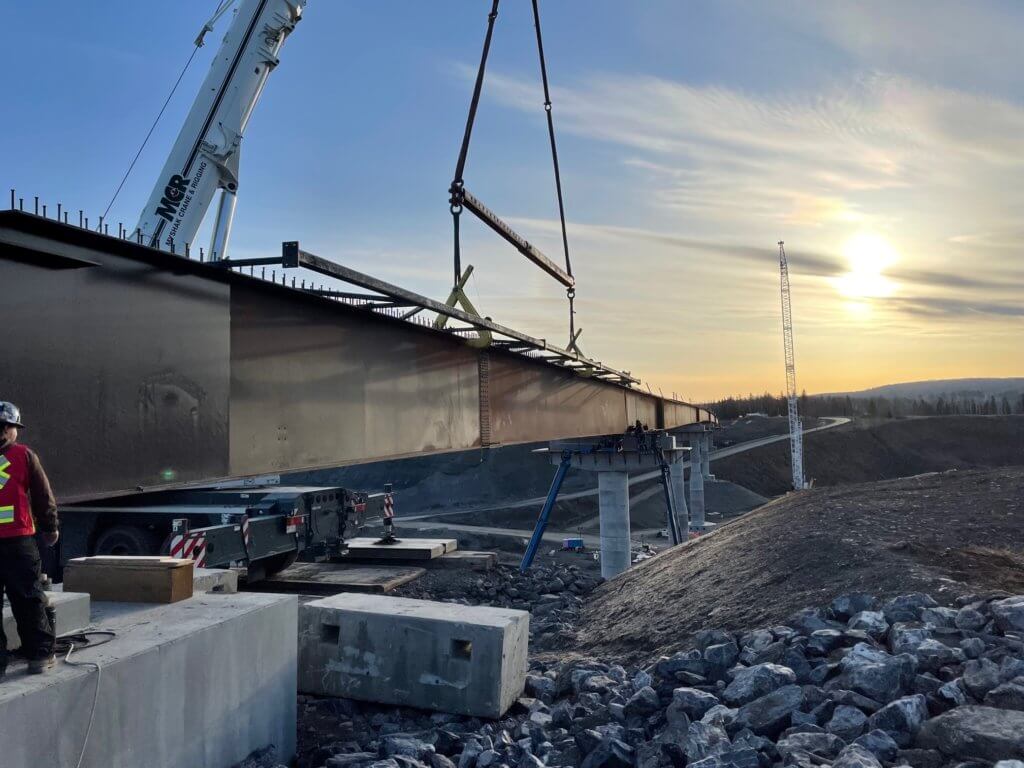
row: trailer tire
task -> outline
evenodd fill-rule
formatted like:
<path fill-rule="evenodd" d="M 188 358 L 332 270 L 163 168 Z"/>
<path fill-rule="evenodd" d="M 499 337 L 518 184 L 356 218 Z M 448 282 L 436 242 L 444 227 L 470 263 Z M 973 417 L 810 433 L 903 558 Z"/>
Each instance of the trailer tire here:
<path fill-rule="evenodd" d="M 295 563 L 298 555 L 297 551 L 293 551 L 272 556 L 259 561 L 265 572 L 266 576 L 270 576 L 281 572 Z"/>
<path fill-rule="evenodd" d="M 121 525 L 105 529 L 97 538 L 93 550 L 93 554 L 98 555 L 133 556 L 141 556 L 158 554 L 159 543 L 151 532 L 138 527 Z"/>

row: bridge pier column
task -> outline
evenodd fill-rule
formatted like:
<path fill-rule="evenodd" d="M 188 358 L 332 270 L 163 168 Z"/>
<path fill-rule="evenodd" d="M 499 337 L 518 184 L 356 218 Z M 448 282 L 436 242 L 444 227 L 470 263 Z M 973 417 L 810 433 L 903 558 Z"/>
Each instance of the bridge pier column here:
<path fill-rule="evenodd" d="M 670 464 L 670 485 L 676 510 L 677 528 L 685 540 L 690 527 L 688 507 L 686 499 L 685 474 L 684 462 L 680 460 Z"/>
<path fill-rule="evenodd" d="M 703 434 L 697 434 L 691 437 L 690 498 L 690 531 L 695 533 L 702 534 L 705 526 L 704 480 L 703 472 L 704 440 Z"/>
<path fill-rule="evenodd" d="M 710 430 L 703 434 L 703 443 L 701 451 L 701 472 L 703 480 L 712 482 L 716 479 L 710 472 L 710 454 L 712 446 L 712 434 Z"/>
<path fill-rule="evenodd" d="M 598 473 L 599 509 L 601 556 L 601 572 L 603 578 L 609 579 L 627 570 L 631 563 L 628 473 L 624 471 L 603 471 Z"/>

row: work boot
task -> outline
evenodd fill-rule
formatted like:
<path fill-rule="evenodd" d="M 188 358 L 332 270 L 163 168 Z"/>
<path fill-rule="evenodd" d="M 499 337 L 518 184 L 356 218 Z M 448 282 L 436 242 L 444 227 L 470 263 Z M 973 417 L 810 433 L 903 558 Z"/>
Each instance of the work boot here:
<path fill-rule="evenodd" d="M 39 659 L 31 659 L 28 664 L 28 674 L 43 674 L 52 669 L 55 664 L 55 656 L 52 654 L 47 657 Z"/>

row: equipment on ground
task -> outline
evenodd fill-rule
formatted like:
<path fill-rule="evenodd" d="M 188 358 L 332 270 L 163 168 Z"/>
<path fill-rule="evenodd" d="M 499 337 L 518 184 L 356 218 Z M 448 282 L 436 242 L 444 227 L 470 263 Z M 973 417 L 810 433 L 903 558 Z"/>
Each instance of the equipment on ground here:
<path fill-rule="evenodd" d="M 798 410 L 798 398 L 796 382 L 790 283 L 788 265 L 784 247 L 784 241 L 778 241 L 781 288 L 781 300 L 786 378 L 792 473 L 792 482 L 795 490 L 804 490 L 807 486 L 804 476 L 803 459 L 802 425 Z"/>
<path fill-rule="evenodd" d="M 203 27 L 195 42 L 197 48 L 203 45 L 204 37 L 231 7 L 235 5 L 234 17 L 139 220 L 135 233 L 137 241 L 155 247 L 184 251 L 189 248 L 216 194 L 221 193 L 209 253 L 210 260 L 225 259 L 237 200 L 240 145 L 246 126 L 271 72 L 278 64 L 278 55 L 284 42 L 301 18 L 307 0 L 237 0 L 224 0 L 214 15 Z"/>
<path fill-rule="evenodd" d="M 142 493 L 95 502 L 67 505 L 61 508 L 63 536 L 60 562 L 91 555 L 166 555 L 193 559 L 198 567 L 246 566 L 248 582 L 255 581 L 283 570 L 300 558 L 306 561 L 322 561 L 346 554 L 345 540 L 354 536 L 368 514 L 382 514 L 386 493 L 364 494 L 337 487 L 321 487 L 237 484 L 233 487 L 197 487 Z"/>

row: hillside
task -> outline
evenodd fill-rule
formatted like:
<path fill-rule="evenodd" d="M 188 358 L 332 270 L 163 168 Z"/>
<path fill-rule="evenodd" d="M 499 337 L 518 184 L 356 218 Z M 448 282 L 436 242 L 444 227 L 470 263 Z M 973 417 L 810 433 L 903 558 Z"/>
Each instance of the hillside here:
<path fill-rule="evenodd" d="M 1024 465 L 1024 416 L 952 416 L 880 420 L 859 419 L 848 425 L 804 436 L 806 476 L 820 486 L 888 479 L 955 468 L 964 469 Z M 716 476 L 742 485 L 763 496 L 774 496 L 790 491 L 790 461 L 788 443 L 781 442 L 716 461 L 712 468 Z"/>
<path fill-rule="evenodd" d="M 713 627 L 739 629 L 775 625 L 805 605 L 823 605 L 844 592 L 863 590 L 885 597 L 919 590 L 939 598 L 975 591 L 1024 591 L 1024 467 L 983 471 L 949 472 L 906 479 L 808 491 L 775 501 L 692 543 L 665 552 L 599 587 L 585 606 L 572 648 L 578 655 L 643 661 L 683 647 L 697 630 Z"/>
<path fill-rule="evenodd" d="M 831 395 L 845 395 L 856 398 L 884 397 L 889 398 L 934 398 L 940 396 L 961 396 L 966 395 L 980 398 L 999 397 L 1008 393 L 1024 393 L 1024 378 L 964 378 L 959 379 L 931 380 L 890 384 L 853 392 L 829 393 Z"/>

